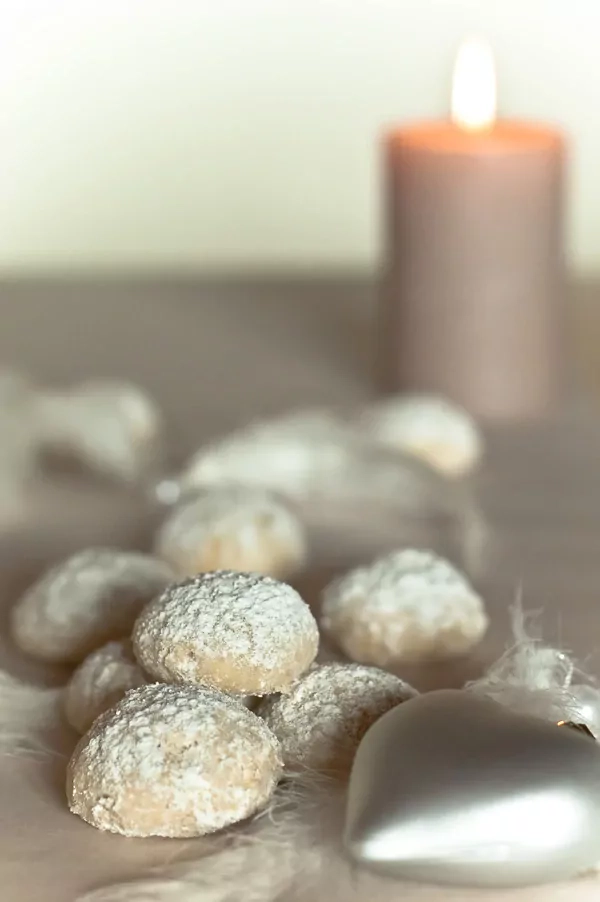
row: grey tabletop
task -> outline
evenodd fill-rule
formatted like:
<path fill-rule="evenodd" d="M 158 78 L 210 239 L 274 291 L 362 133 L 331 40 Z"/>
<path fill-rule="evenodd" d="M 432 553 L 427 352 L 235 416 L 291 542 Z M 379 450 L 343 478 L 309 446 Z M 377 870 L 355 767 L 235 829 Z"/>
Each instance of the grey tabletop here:
<path fill-rule="evenodd" d="M 94 375 L 135 379 L 152 393 L 166 410 L 174 464 L 205 440 L 252 418 L 301 406 L 358 404 L 372 395 L 371 354 L 373 328 L 373 292 L 367 281 L 165 282 L 127 282 L 5 284 L 0 291 L 0 361 L 27 369 L 42 382 L 63 383 Z M 454 667 L 411 674 L 421 686 L 458 685 L 499 654 L 509 640 L 509 607 L 520 590 L 526 609 L 540 612 L 539 627 L 548 641 L 558 641 L 581 657 L 589 670 L 600 675 L 598 598 L 600 594 L 600 422 L 589 403 L 581 403 L 543 423 L 487 428 L 487 456 L 473 483 L 473 493 L 489 527 L 490 540 L 475 577 L 492 615 L 490 632 L 475 657 Z M 43 761 L 0 759 L 0 875 L 4 902 L 70 902 L 86 889 L 123 876 L 132 876 L 174 855 L 168 841 L 134 841 L 96 833 L 67 812 L 63 794 L 64 758 L 56 757 Z M 25 502 L 19 516 L 0 524 L 0 592 L 4 613 L 19 592 L 48 562 L 90 543 L 136 547 L 148 542 L 147 509 L 136 497 L 96 486 L 60 483 L 40 486 Z M 402 887 L 402 898 L 409 902 L 473 899 L 553 902 L 598 899 L 600 883 L 585 879 L 572 885 L 502 894 Z M 13 650 L 4 628 L 0 645 L 0 664 L 10 671 L 48 685 L 62 682 L 65 672 L 28 662 Z M 322 576 L 318 571 L 306 577 L 306 592 L 317 594 Z M 61 740 L 65 753 L 74 739 L 66 733 Z"/>

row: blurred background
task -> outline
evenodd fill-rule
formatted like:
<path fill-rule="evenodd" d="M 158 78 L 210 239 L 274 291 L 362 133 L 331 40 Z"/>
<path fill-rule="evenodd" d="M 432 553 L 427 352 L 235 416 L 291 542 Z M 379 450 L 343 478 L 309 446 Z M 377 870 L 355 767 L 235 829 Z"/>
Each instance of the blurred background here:
<path fill-rule="evenodd" d="M 312 0 L 9 0 L 0 0 L 0 271 L 11 274 L 297 271 L 372 273 L 378 259 L 378 137 L 387 123 L 446 113 L 452 65 L 458 43 L 467 33 L 481 33 L 491 41 L 497 57 L 500 113 L 559 123 L 572 138 L 572 158 L 568 245 L 573 270 L 586 276 L 600 271 L 600 120 L 597 114 L 597 87 L 600 82 L 600 4 L 592 0 Z"/>

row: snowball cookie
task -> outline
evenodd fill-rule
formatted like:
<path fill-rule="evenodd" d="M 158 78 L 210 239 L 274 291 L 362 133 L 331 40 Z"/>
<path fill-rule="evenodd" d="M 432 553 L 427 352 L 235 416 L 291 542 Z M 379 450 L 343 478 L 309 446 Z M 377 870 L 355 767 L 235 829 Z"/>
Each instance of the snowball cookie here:
<path fill-rule="evenodd" d="M 82 734 L 87 731 L 97 717 L 120 701 L 127 691 L 145 684 L 147 679 L 134 657 L 130 640 L 110 642 L 88 656 L 75 671 L 65 689 L 64 696 L 64 708 L 67 721 L 77 731 Z"/>
<path fill-rule="evenodd" d="M 93 548 L 79 552 L 50 570 L 24 594 L 12 611 L 12 634 L 17 645 L 29 654 L 48 661 L 77 663 L 108 640 L 128 635 L 137 616 L 143 606 L 166 587 L 173 579 L 173 574 L 166 563 L 146 554 L 108 549 Z"/>
<path fill-rule="evenodd" d="M 169 587 L 142 611 L 133 630 L 134 651 L 142 667 L 153 677 L 167 682 L 204 684 L 228 692 L 258 696 L 286 690 L 295 679 L 311 665 L 318 651 L 318 628 L 309 608 L 294 589 L 269 577 L 232 571 L 219 571 L 200 575 Z"/>
<path fill-rule="evenodd" d="M 98 380 L 83 383 L 68 391 L 47 392 L 40 397 L 38 404 L 43 444 L 47 449 L 77 460 L 85 467 L 102 475 L 127 482 L 135 482 L 161 462 L 163 454 L 163 421 L 161 413 L 154 401 L 139 386 L 114 380 Z"/>
<path fill-rule="evenodd" d="M 483 602 L 465 578 L 450 563 L 430 552 L 418 550 L 402 550 L 377 560 L 370 566 L 355 569 L 329 585 L 324 592 L 322 610 L 322 626 L 350 658 L 359 662 L 387 667 L 404 662 L 416 663 L 442 659 L 465 653 L 480 640 L 489 624 Z"/>
<path fill-rule="evenodd" d="M 210 486 L 229 484 L 245 485 L 271 489 L 287 497 L 296 498 L 316 490 L 320 491 L 347 466 L 353 431 L 331 413 L 323 410 L 294 411 L 270 420 L 255 422 L 199 450 L 189 461 L 180 479 L 180 488 L 184 491 Z"/>
<path fill-rule="evenodd" d="M 279 578 L 287 577 L 299 569 L 306 556 L 306 537 L 300 521 L 287 507 L 266 490 L 240 487 L 222 487 L 205 493 L 175 510 L 158 531 L 155 546 L 155 553 L 166 560 L 181 577 L 191 576 L 200 572 L 229 569 L 260 573 Z"/>
<path fill-rule="evenodd" d="M 464 475 L 475 467 L 482 454 L 483 442 L 476 424 L 466 411 L 440 397 L 421 395 L 400 396 L 381 402 L 366 410 L 359 420 L 359 426 L 379 443 L 417 456 L 435 468 L 450 476 Z"/>
<path fill-rule="evenodd" d="M 354 664 L 335 663 L 316 667 L 294 684 L 288 694 L 265 699 L 258 710 L 281 743 L 285 768 L 292 770 L 307 768 L 331 774 L 346 774 L 350 769 L 357 747 L 365 733 L 376 720 L 390 709 L 418 693 L 397 676 L 377 668 Z"/>
<path fill-rule="evenodd" d="M 130 836 L 193 837 L 213 832 L 250 816 L 267 803 L 280 777 L 282 766 L 279 743 L 263 721 L 236 701 L 219 692 L 199 687 L 154 684 L 131 690 L 116 707 L 100 716 L 76 747 L 67 770 L 67 794 L 70 810 L 98 829 Z"/>

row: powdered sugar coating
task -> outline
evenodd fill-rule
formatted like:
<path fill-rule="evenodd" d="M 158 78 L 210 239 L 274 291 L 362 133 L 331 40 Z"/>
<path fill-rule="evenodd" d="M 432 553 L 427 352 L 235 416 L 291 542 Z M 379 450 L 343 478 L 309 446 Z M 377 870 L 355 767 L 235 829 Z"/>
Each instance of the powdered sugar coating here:
<path fill-rule="evenodd" d="M 379 443 L 413 454 L 448 475 L 455 476 L 462 475 L 473 469 L 482 455 L 483 442 L 476 424 L 470 415 L 463 409 L 441 397 L 422 395 L 401 395 L 376 404 L 365 410 L 359 419 L 358 426 Z"/>
<path fill-rule="evenodd" d="M 387 711 L 418 693 L 397 676 L 377 668 L 354 664 L 341 664 L 335 663 L 316 667 L 297 681 L 287 694 L 266 699 L 258 710 L 281 743 L 285 768 L 292 770 L 308 768 L 331 774 L 347 774 L 361 739 L 372 724 Z"/>
<path fill-rule="evenodd" d="M 199 450 L 190 460 L 181 478 L 181 486 L 185 491 L 193 488 L 228 484 L 249 485 L 272 489 L 291 497 L 297 497 L 323 485 L 346 467 L 351 454 L 350 439 L 353 432 L 331 413 L 319 410 L 298 411 L 270 420 L 253 423 Z"/>
<path fill-rule="evenodd" d="M 430 552 L 419 550 L 402 550 L 378 559 L 370 566 L 355 569 L 329 585 L 324 592 L 321 625 L 352 660 L 385 667 L 404 662 L 420 662 L 463 654 L 479 641 L 487 628 L 488 620 L 482 600 L 465 578 L 450 563 Z"/>
<path fill-rule="evenodd" d="M 12 633 L 16 643 L 29 654 L 49 661 L 66 662 L 79 662 L 89 653 L 109 640 L 128 635 L 138 614 L 144 605 L 165 588 L 175 577 L 166 563 L 146 554 L 103 548 L 91 548 L 77 553 L 51 569 L 24 594 L 12 610 Z"/>
<path fill-rule="evenodd" d="M 64 700 L 65 715 L 69 724 L 81 734 L 87 731 L 97 717 L 120 701 L 127 691 L 145 684 L 148 680 L 135 659 L 129 640 L 110 642 L 89 655 L 75 671 L 65 689 Z"/>
<path fill-rule="evenodd" d="M 163 524 L 156 537 L 155 552 L 169 563 L 181 578 L 202 572 L 229 569 L 266 574 L 283 579 L 299 569 L 306 556 L 306 540 L 304 531 L 298 517 L 266 490 L 241 486 L 214 488 L 176 509 Z"/>
<path fill-rule="evenodd" d="M 99 829 L 129 836 L 193 837 L 213 832 L 248 817 L 267 803 L 278 781 L 282 765 L 279 743 L 264 722 L 237 702 L 216 691 L 190 686 L 171 686 L 155 684 L 131 690 L 117 706 L 100 717 L 78 744 L 69 764 L 67 776 L 67 794 L 70 810 Z"/>
<path fill-rule="evenodd" d="M 309 608 L 292 587 L 269 577 L 232 571 L 205 573 L 170 587 L 140 614 L 133 631 L 134 651 L 143 668 L 154 677 L 168 682 L 205 684 L 225 691 L 258 696 L 284 690 L 314 661 L 318 648 L 318 628 Z"/>
<path fill-rule="evenodd" d="M 85 466 L 101 474 L 124 481 L 135 482 L 160 463 L 163 453 L 163 416 L 156 404 L 141 388 L 131 383 L 107 379 L 85 382 L 67 391 L 48 391 L 40 395 L 37 404 L 41 440 L 46 448 L 79 460 Z"/>

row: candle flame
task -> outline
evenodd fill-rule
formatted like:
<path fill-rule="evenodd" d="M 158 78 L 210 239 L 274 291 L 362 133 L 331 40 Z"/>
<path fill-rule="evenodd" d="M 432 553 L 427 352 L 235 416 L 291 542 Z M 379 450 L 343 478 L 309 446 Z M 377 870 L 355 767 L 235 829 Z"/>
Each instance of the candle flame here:
<path fill-rule="evenodd" d="M 451 112 L 452 120 L 461 128 L 475 131 L 488 129 L 493 123 L 496 116 L 496 77 L 493 53 L 489 45 L 484 40 L 473 38 L 465 41 L 459 49 L 455 63 L 452 90 Z"/>

